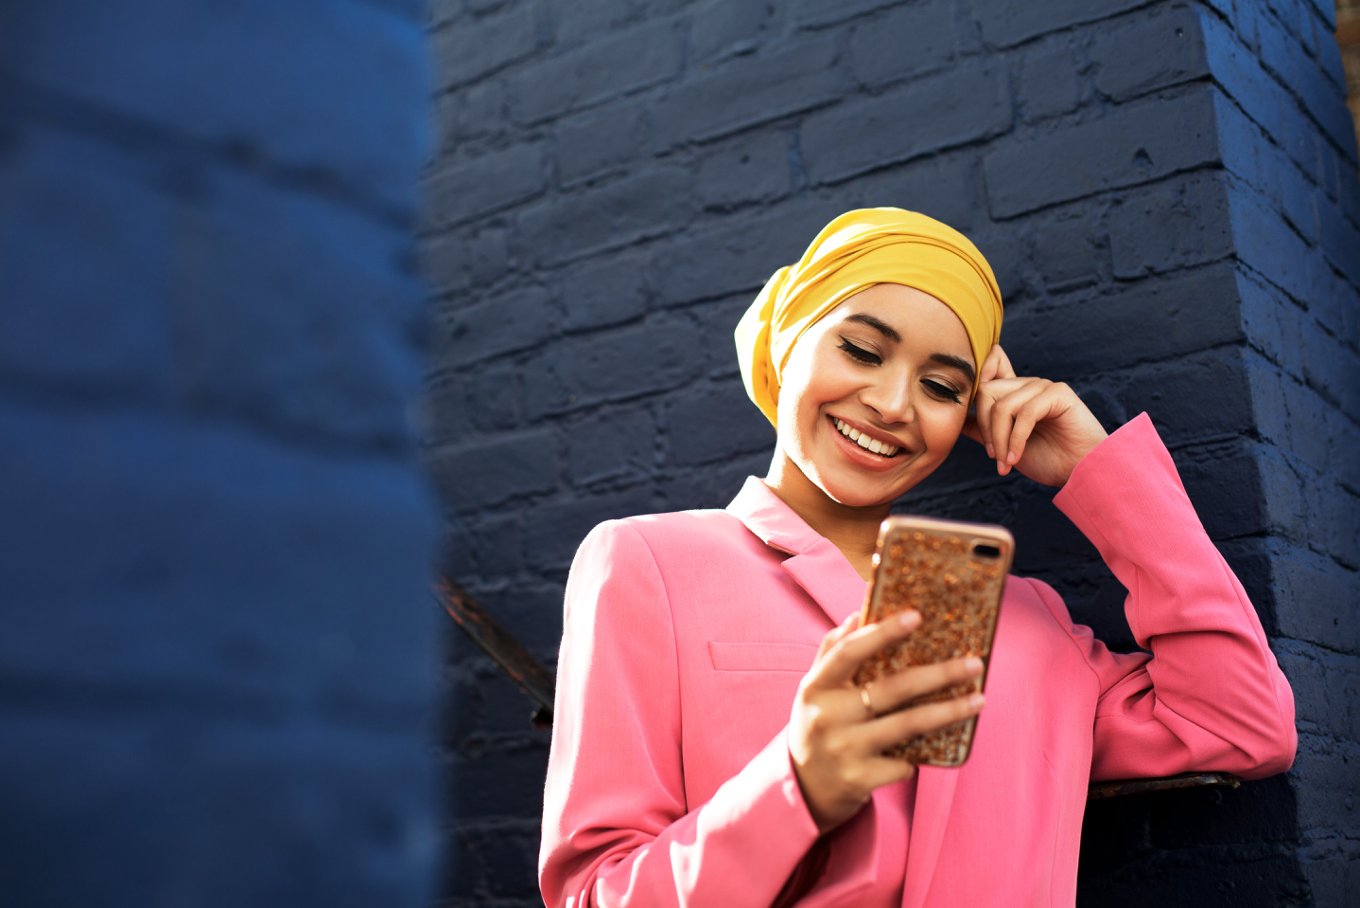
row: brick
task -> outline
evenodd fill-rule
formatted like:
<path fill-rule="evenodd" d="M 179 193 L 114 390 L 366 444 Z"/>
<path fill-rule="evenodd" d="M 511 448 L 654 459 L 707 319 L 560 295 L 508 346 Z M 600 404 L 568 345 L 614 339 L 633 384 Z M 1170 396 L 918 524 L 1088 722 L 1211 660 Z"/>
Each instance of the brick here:
<path fill-rule="evenodd" d="M 542 812 L 542 785 L 505 785 L 504 778 L 530 778 L 541 779 L 545 777 L 548 752 L 546 743 L 535 742 L 532 746 L 515 741 L 521 746 L 510 747 L 491 745 L 475 756 L 460 757 L 451 767 L 459 783 L 447 795 L 449 813 L 462 818 L 533 816 Z"/>
<path fill-rule="evenodd" d="M 439 86 L 445 88 L 469 82 L 530 56 L 537 49 L 537 37 L 532 7 L 524 5 L 471 22 L 464 21 L 433 33 L 434 54 L 440 65 Z"/>
<path fill-rule="evenodd" d="M 166 390 L 173 364 L 164 311 L 170 303 L 163 278 L 173 228 L 173 205 L 137 180 L 136 163 L 123 154 L 80 140 L 31 129 L 0 171 L 0 299 L 0 370 L 35 386 L 98 389 L 104 394 L 158 396 Z"/>
<path fill-rule="evenodd" d="M 1095 84 L 1100 93 L 1116 101 L 1123 101 L 1209 75 L 1210 71 L 1200 14 L 1188 9 L 1173 9 L 1162 14 L 1100 35 L 1089 49 L 1090 61 L 1096 65 Z"/>
<path fill-rule="evenodd" d="M 439 136 L 436 148 L 441 155 L 455 155 L 463 141 L 504 131 L 507 112 L 506 84 L 502 78 L 489 78 L 439 96 L 435 100 L 435 121 Z"/>
<path fill-rule="evenodd" d="M 546 200 L 532 207 L 521 209 L 516 216 L 518 239 L 516 250 L 522 260 L 533 262 L 552 263 L 577 259 L 607 248 L 621 246 L 672 231 L 684 223 L 692 196 L 690 189 L 691 174 L 686 168 L 659 164 L 606 184 L 578 189 L 572 193 Z M 671 200 L 671 205 L 658 205 L 658 199 Z"/>
<path fill-rule="evenodd" d="M 662 82 L 677 74 L 682 66 L 682 37 L 674 22 L 665 20 L 643 24 L 627 31 L 600 38 L 578 49 L 524 68 L 516 79 L 516 116 L 522 123 L 537 123 L 575 108 Z"/>
<path fill-rule="evenodd" d="M 62 684 L 70 703 L 114 703 L 127 696 L 149 710 L 184 709 L 201 716 L 297 715 L 327 704 L 335 717 L 356 710 L 406 722 L 427 707 L 428 568 L 434 549 L 435 519 L 424 485 L 405 458 L 367 458 L 279 443 L 226 421 L 173 419 L 137 411 L 9 405 L 0 408 L 0 467 L 23 480 L 0 487 L 0 505 L 14 531 L 0 553 L 0 573 L 7 585 L 6 633 L 0 637 L 0 658 L 12 686 Z M 380 614 L 371 609 L 375 601 L 389 604 Z"/>
<path fill-rule="evenodd" d="M 591 261 L 565 275 L 562 284 L 563 328 L 568 331 L 590 329 L 630 321 L 642 315 L 647 309 L 647 293 L 644 280 L 646 263 L 639 256 Z"/>
<path fill-rule="evenodd" d="M 256 431 L 266 429 L 357 445 L 402 448 L 410 443 L 404 404 L 419 385 L 421 369 L 411 354 L 424 329 L 423 287 L 401 263 L 415 259 L 406 231 L 359 217 L 327 200 L 285 192 L 223 170 L 205 188 L 217 205 L 181 208 L 163 280 L 174 293 L 165 313 L 176 358 L 172 392 L 186 409 L 250 423 Z"/>
<path fill-rule="evenodd" d="M 1230 446 L 1214 446 L 1207 450 L 1172 451 L 1184 485 L 1209 536 L 1216 540 L 1266 533 L 1271 529 L 1271 522 L 1265 511 L 1265 482 L 1255 456 L 1241 443 Z M 1157 416 L 1172 412 L 1175 404 L 1165 405 L 1159 404 L 1152 418 L 1160 424 Z"/>
<path fill-rule="evenodd" d="M 777 50 L 736 58 L 702 77 L 688 80 L 672 86 L 652 107 L 652 144 L 656 150 L 666 150 L 681 144 L 706 141 L 827 104 L 840 98 L 846 87 L 846 79 L 834 65 L 836 46 L 831 37 L 799 41 Z"/>
<path fill-rule="evenodd" d="M 606 411 L 580 422 L 569 424 L 566 431 L 569 469 L 572 482 L 578 486 L 605 480 L 616 480 L 622 478 L 643 478 L 651 472 L 657 459 L 657 441 L 656 420 L 649 410 L 641 408 L 622 411 Z"/>
<path fill-rule="evenodd" d="M 748 476 L 766 476 L 769 470 L 770 454 L 766 451 L 749 454 L 740 454 L 704 466 L 666 472 L 658 482 L 660 501 L 664 503 L 657 510 L 713 509 L 725 507 L 738 493 Z"/>
<path fill-rule="evenodd" d="M 785 134 L 777 132 L 763 132 L 748 136 L 741 136 L 711 151 L 699 163 L 694 190 L 704 207 L 723 209 L 749 202 L 771 200 L 787 193 L 791 188 L 789 139 Z"/>
<path fill-rule="evenodd" d="M 1086 207 L 1078 207 L 1073 209 L 1060 209 L 1058 215 L 1032 220 L 1031 247 L 1029 257 L 1048 289 L 1053 292 L 1063 292 L 1097 283 L 1109 259 L 1108 249 L 1100 248 L 1108 245 L 1100 235 L 1100 228 Z"/>
<path fill-rule="evenodd" d="M 861 15 L 886 6 L 892 5 L 896 0 L 795 0 L 790 15 L 792 21 L 805 28 L 819 28 Z"/>
<path fill-rule="evenodd" d="M 735 326 L 754 300 L 755 294 L 742 292 L 729 297 L 685 308 L 686 314 L 694 319 L 700 330 L 706 363 L 705 374 L 711 378 L 735 377 L 739 375 L 739 368 L 734 345 Z"/>
<path fill-rule="evenodd" d="M 563 586 L 557 583 L 516 580 L 485 592 L 482 600 L 488 609 L 506 628 L 511 628 L 521 643 L 545 660 L 556 655 L 562 632 Z M 522 733 L 534 705 L 525 694 L 516 688 L 507 692 L 505 708 L 499 709 L 499 723 L 508 731 Z"/>
<path fill-rule="evenodd" d="M 675 463 L 683 466 L 696 465 L 728 459 L 739 453 L 758 452 L 768 458 L 774 444 L 776 434 L 769 422 L 748 397 L 740 381 L 726 381 L 702 388 L 671 401 L 667 412 L 668 432 L 671 455 Z"/>
<path fill-rule="evenodd" d="M 1266 278 L 1297 298 L 1306 299 L 1309 279 L 1307 265 L 1312 256 L 1306 245 L 1277 212 L 1268 207 L 1256 193 L 1234 189 L 1228 194 L 1234 241 L 1239 259 L 1259 272 Z"/>
<path fill-rule="evenodd" d="M 1151 181 L 1183 169 L 1219 160 L 1214 121 L 1214 95 L 1202 90 L 1169 102 L 1126 107 L 1105 117 L 1027 141 L 1010 142 L 984 157 L 984 169 L 992 216 L 1003 218 L 1110 189 Z"/>
<path fill-rule="evenodd" d="M 701 360 L 693 354 L 698 336 L 698 329 L 686 319 L 662 316 L 638 325 L 603 333 L 565 339 L 532 360 L 525 367 L 525 397 L 531 420 L 551 413 L 572 410 L 596 402 L 631 398 L 681 385 L 694 378 L 703 366 Z"/>
<path fill-rule="evenodd" d="M 1022 311 L 1006 318 L 1002 342 L 1014 362 L 1041 375 L 1059 371 L 1072 376 L 1129 367 L 1141 362 L 1170 360 L 1221 345 L 1241 342 L 1244 337 L 1238 305 L 1238 284 L 1233 269 L 1223 264 L 1161 279 L 1147 280 L 1119 288 L 1116 293 L 1096 289 L 1061 307 Z"/>
<path fill-rule="evenodd" d="M 1125 279 L 1198 265 L 1228 257 L 1234 252 L 1227 188 L 1224 179 L 1213 172 L 1174 180 L 1128 196 L 1111 222 L 1109 237 L 1114 276 Z"/>
<path fill-rule="evenodd" d="M 1281 89 L 1261 68 L 1257 59 L 1229 28 L 1211 18 L 1200 19 L 1207 63 L 1214 80 L 1240 107 L 1247 116 L 1277 142 L 1287 142 L 1285 113 L 1292 104 Z M 1223 142 L 1226 156 L 1240 149 L 1225 134 Z M 1221 108 L 1220 118 L 1228 112 Z"/>
<path fill-rule="evenodd" d="M 1305 56 L 1296 42 L 1279 28 L 1272 25 L 1261 30 L 1261 57 L 1267 68 L 1275 72 L 1280 79 L 1297 93 L 1306 109 L 1353 165 L 1357 159 L 1355 125 L 1344 102 L 1345 94 L 1343 89 L 1326 78 L 1314 63 Z"/>
<path fill-rule="evenodd" d="M 514 428 L 520 425 L 523 411 L 518 380 L 518 369 L 510 364 L 479 369 L 471 375 L 463 374 L 456 377 L 457 382 L 463 389 L 462 412 L 474 429 L 486 432 L 492 432 Z"/>
<path fill-rule="evenodd" d="M 151 903 L 169 893 L 213 905 L 242 904 L 273 906 L 320 898 L 331 904 L 353 903 L 358 892 L 387 904 L 418 904 L 433 859 L 410 846 L 408 836 L 431 837 L 437 799 L 431 767 L 406 732 L 386 734 L 340 727 L 323 721 L 232 721 L 200 711 L 144 714 L 105 706 L 70 716 L 7 711 L 0 769 L 6 778 L 25 781 L 7 790 L 7 822 L 0 834 L 7 890 L 29 903 Z M 59 842 L 75 865 L 60 872 L 48 849 Z"/>
<path fill-rule="evenodd" d="M 966 151 L 953 154 L 937 155 L 859 177 L 838 187 L 837 198 L 843 200 L 844 208 L 892 206 L 925 213 L 967 234 L 978 221 L 982 208 L 981 181 L 975 156 Z"/>
<path fill-rule="evenodd" d="M 772 24 L 773 6 L 760 3 L 732 3 L 725 0 L 711 0 L 692 11 L 687 58 L 691 63 L 752 51 Z"/>
<path fill-rule="evenodd" d="M 1020 104 L 1025 120 L 1033 122 L 1070 113 L 1078 107 L 1082 99 L 1083 86 L 1075 51 L 1071 46 L 1060 46 L 1055 50 L 1032 53 L 1025 57 L 1021 71 L 1018 91 Z"/>
<path fill-rule="evenodd" d="M 89 8 L 76 0 L 58 0 L 12 14 L 0 34 L 0 54 L 9 73 L 23 82 L 92 106 L 91 116 L 113 116 L 135 135 L 147 127 L 163 136 L 215 144 L 249 168 L 295 167 L 409 215 L 418 203 L 414 175 L 426 157 L 429 85 L 427 39 L 422 23 L 369 4 L 298 3 L 279 8 L 268 4 L 165 4 L 151 0 L 135 0 Z"/>
<path fill-rule="evenodd" d="M 749 289 L 758 290 L 778 268 L 796 261 L 826 223 L 844 211 L 844 205 L 835 201 L 812 200 L 742 218 L 726 219 L 668 240 L 649 258 L 650 281 L 665 304 L 678 304 L 716 298 Z"/>
<path fill-rule="evenodd" d="M 557 128 L 559 180 L 566 186 L 615 171 L 638 159 L 644 140 L 644 105 L 635 101 L 608 106 L 561 120 Z"/>
<path fill-rule="evenodd" d="M 951 0 L 934 0 L 926 4 L 913 3 L 857 25 L 850 32 L 850 53 L 851 67 L 856 77 L 865 85 L 876 87 L 896 80 L 918 76 L 944 67 L 955 57 L 958 43 L 955 22 L 955 8 Z"/>
<path fill-rule="evenodd" d="M 550 492 L 557 486 L 555 443 L 551 430 L 541 429 L 513 434 L 503 434 L 430 453 L 429 464 L 442 501 L 455 513 L 466 512 L 519 497 Z"/>
<path fill-rule="evenodd" d="M 635 4 L 613 3 L 598 3 L 584 4 L 567 0 L 547 0 L 542 5 L 551 24 L 553 36 L 558 46 L 571 46 L 590 41 L 617 31 L 637 12 Z"/>
<path fill-rule="evenodd" d="M 429 178 L 427 185 L 431 223 L 442 226 L 453 225 L 475 219 L 522 202 L 542 192 L 546 184 L 543 146 L 519 144 L 474 158 L 444 162 Z"/>
<path fill-rule="evenodd" d="M 441 358 L 451 365 L 460 367 L 509 352 L 530 348 L 539 344 L 551 334 L 552 314 L 547 290 L 532 286 L 512 290 L 490 299 L 454 310 L 448 314 L 439 334 L 439 349 Z"/>
<path fill-rule="evenodd" d="M 560 571 L 568 568 L 582 540 L 597 525 L 606 520 L 656 512 L 649 486 L 635 486 L 622 491 L 569 498 L 546 504 L 536 509 L 535 518 L 528 526 L 526 532 L 527 551 L 530 562 L 539 569 Z"/>
<path fill-rule="evenodd" d="M 479 592 L 486 583 L 517 575 L 523 564 L 524 519 L 522 514 L 516 512 L 507 514 L 491 514 L 473 522 L 466 522 L 468 529 L 466 536 L 476 576 L 482 582 L 477 585 Z M 491 602 L 482 597 L 477 601 L 485 607 L 490 608 Z M 506 618 L 499 612 L 493 612 L 494 616 L 504 624 Z M 472 575 L 469 571 L 468 583 Z"/>
<path fill-rule="evenodd" d="M 484 286 L 503 276 L 509 267 L 509 244 L 506 230 L 498 226 L 474 230 L 465 230 L 437 235 L 425 239 L 421 245 L 422 272 L 436 296 L 444 296 L 473 287 Z"/>
<path fill-rule="evenodd" d="M 994 2 L 976 5 L 973 11 L 976 20 L 980 23 L 983 37 L 987 44 L 1001 48 L 1017 45 L 1039 35 L 1112 16 L 1141 4 L 1141 0 L 1055 0 L 1041 4 L 1021 0 L 998 0 Z"/>
<path fill-rule="evenodd" d="M 1280 632 L 1284 636 L 1313 643 L 1328 650 L 1353 655 L 1360 654 L 1360 622 L 1357 618 L 1353 604 L 1360 595 L 1360 584 L 1345 573 L 1337 571 L 1331 560 L 1301 548 L 1290 558 L 1279 558 L 1275 564 L 1275 585 L 1280 603 Z"/>
<path fill-rule="evenodd" d="M 1304 348 L 1305 376 L 1308 383 L 1353 419 L 1360 423 L 1360 356 L 1340 343 L 1312 320 L 1303 320 L 1302 333 Z"/>
<path fill-rule="evenodd" d="M 889 94 L 851 106 L 841 106 L 810 118 L 803 126 L 802 147 L 808 174 L 815 183 L 836 183 L 862 172 L 952 146 L 1000 134 L 1010 127 L 1012 117 L 1008 83 L 1003 70 L 984 67 L 952 71 L 928 81 L 916 82 Z"/>
<path fill-rule="evenodd" d="M 1139 381 L 1123 390 L 1119 397 L 1127 412 L 1135 414 L 1145 410 L 1151 415 L 1166 443 L 1172 446 L 1249 433 L 1254 423 L 1250 385 L 1242 371 L 1241 355 L 1237 350 L 1229 348 L 1188 355 L 1169 362 L 1150 364 L 1142 368 Z"/>
<path fill-rule="evenodd" d="M 1340 214 L 1336 207 L 1323 200 L 1315 209 L 1320 225 L 1320 247 L 1325 256 L 1335 268 L 1347 277 L 1353 285 L 1360 286 L 1360 232 Z M 1295 190 L 1300 195 L 1306 194 L 1311 202 L 1311 194 L 1306 185 Z"/>

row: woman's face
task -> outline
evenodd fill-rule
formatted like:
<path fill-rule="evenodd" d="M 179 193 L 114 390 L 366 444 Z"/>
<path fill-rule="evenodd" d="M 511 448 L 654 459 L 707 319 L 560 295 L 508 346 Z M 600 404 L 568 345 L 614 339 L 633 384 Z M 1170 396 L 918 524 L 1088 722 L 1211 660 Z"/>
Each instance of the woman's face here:
<path fill-rule="evenodd" d="M 778 407 L 778 444 L 804 475 L 834 501 L 853 508 L 880 505 L 895 499 L 935 470 L 952 449 L 965 423 L 976 365 L 966 331 L 957 316 L 939 300 L 923 291 L 897 284 L 878 284 L 847 299 L 800 337 L 783 372 Z"/>

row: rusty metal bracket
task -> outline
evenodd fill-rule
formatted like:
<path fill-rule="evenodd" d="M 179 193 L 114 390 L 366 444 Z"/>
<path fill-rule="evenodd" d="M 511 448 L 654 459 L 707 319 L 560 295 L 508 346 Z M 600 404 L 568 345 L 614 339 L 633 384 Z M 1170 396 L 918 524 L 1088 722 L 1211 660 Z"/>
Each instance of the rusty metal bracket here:
<path fill-rule="evenodd" d="M 1241 780 L 1237 777 L 1228 773 L 1212 772 L 1193 772 L 1168 777 L 1111 781 L 1093 784 L 1088 788 L 1088 802 L 1115 797 L 1158 791 L 1178 790 L 1203 787 L 1238 788 Z"/>
<path fill-rule="evenodd" d="M 554 674 L 535 657 L 502 625 L 498 622 L 458 583 L 447 577 L 440 577 L 434 586 L 435 597 L 459 626 L 538 706 L 530 718 L 535 728 L 541 730 L 551 727 L 555 687 Z"/>

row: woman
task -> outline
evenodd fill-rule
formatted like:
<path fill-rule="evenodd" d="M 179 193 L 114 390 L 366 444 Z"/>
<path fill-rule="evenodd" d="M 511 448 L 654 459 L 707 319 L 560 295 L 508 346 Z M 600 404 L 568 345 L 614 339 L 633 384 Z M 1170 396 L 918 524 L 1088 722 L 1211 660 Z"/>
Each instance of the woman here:
<path fill-rule="evenodd" d="M 1292 697 L 1244 590 L 1208 539 L 1146 414 L 1109 435 L 1067 386 L 1015 375 L 1000 345 L 1001 299 L 990 266 L 966 237 L 922 215 L 895 209 L 850 211 L 827 226 L 797 264 L 776 273 L 737 328 L 738 349 L 747 391 L 777 429 L 777 449 L 766 480 L 750 479 L 728 509 L 639 517 L 602 524 L 581 545 L 568 584 L 540 862 L 540 882 L 548 906 L 888 906 L 1073 905 L 1085 790 L 1093 780 L 1218 769 L 1253 779 L 1285 770 L 1296 750 Z M 920 616 L 857 627 L 877 531 L 892 502 L 937 468 L 962 433 L 984 444 L 1002 475 L 1015 471 L 1061 489 L 1054 503 L 1085 533 L 1130 592 L 1125 610 L 1136 640 L 1152 654 L 1113 655 L 1070 617 L 1058 594 L 1040 580 L 1008 578 L 985 694 L 906 710 L 904 702 L 981 670 L 975 658 L 913 669 L 861 691 L 851 681 L 860 659 L 911 633 Z M 917 767 L 881 756 L 883 747 L 982 711 L 971 756 L 962 768 Z"/>

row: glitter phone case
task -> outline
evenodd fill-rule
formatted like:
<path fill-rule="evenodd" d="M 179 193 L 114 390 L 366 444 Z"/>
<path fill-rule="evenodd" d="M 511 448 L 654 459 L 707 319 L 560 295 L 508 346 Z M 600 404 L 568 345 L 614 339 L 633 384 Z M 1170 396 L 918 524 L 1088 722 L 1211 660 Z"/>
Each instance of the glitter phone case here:
<path fill-rule="evenodd" d="M 865 603 L 862 626 L 911 607 L 919 611 L 923 622 L 910 637 L 871 656 L 862 663 L 854 680 L 860 685 L 908 668 L 972 654 L 981 658 L 985 667 L 978 677 L 920 697 L 905 706 L 914 706 L 979 692 L 984 688 L 1002 593 L 1014 552 L 1013 536 L 1003 527 L 909 516 L 891 516 L 880 526 L 873 584 Z M 910 738 L 886 752 L 917 764 L 958 767 L 968 758 L 978 717 Z"/>

